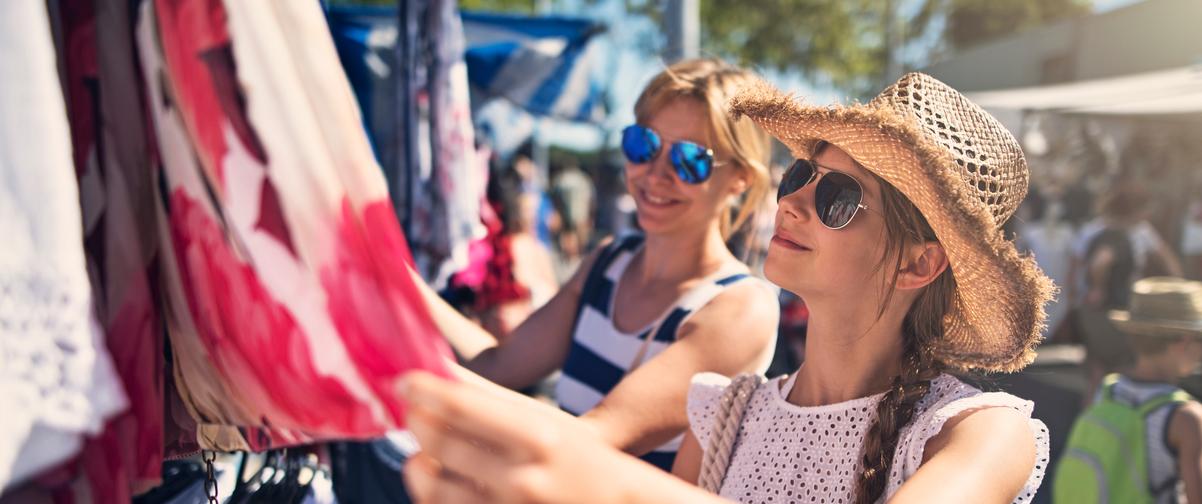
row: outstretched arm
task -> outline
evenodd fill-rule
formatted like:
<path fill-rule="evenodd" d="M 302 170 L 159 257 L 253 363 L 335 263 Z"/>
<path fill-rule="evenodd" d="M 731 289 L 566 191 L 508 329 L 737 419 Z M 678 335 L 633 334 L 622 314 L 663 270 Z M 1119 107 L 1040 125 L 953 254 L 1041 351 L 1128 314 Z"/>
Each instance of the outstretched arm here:
<path fill-rule="evenodd" d="M 716 504 L 724 501 L 606 445 L 576 419 L 550 413 L 547 406 L 525 397 L 499 395 L 469 383 L 447 381 L 419 371 L 406 376 L 401 392 L 409 402 L 408 425 L 424 450 L 405 465 L 405 479 L 410 492 L 418 502 L 443 503 L 495 502 L 522 503 L 573 502 L 604 503 L 642 503 L 681 502 Z"/>
<path fill-rule="evenodd" d="M 572 328 L 585 277 L 597 255 L 593 254 L 581 266 L 569 282 L 562 287 L 551 300 L 513 330 L 504 344 L 498 345 L 496 339 L 481 327 L 465 318 L 444 301 L 411 270 L 435 323 L 453 347 L 465 360 L 464 367 L 485 378 L 508 388 L 519 389 L 532 385 L 562 365 L 569 348 Z"/>

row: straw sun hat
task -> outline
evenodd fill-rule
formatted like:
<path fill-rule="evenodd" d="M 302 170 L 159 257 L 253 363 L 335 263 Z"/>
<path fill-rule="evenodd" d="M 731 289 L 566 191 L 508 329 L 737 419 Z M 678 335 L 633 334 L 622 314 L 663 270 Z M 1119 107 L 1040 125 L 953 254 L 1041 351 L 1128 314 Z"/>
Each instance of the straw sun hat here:
<path fill-rule="evenodd" d="M 1139 280 L 1133 285 L 1129 310 L 1111 311 L 1109 317 L 1120 328 L 1130 334 L 1144 336 L 1159 336 L 1190 335 L 1202 337 L 1202 282 L 1192 281 L 1170 277 L 1152 277 Z"/>
<path fill-rule="evenodd" d="M 947 253 L 956 284 L 952 306 L 945 318 L 945 337 L 929 349 L 935 358 L 954 369 L 1010 372 L 1030 364 L 1044 325 L 1044 306 L 1053 296 L 1054 286 L 1030 257 L 1021 257 L 1013 244 L 1002 237 L 1001 226 L 1018 208 L 1028 189 L 1028 169 L 1020 147 L 1012 135 L 994 118 L 947 85 L 927 75 L 910 72 L 865 105 L 818 107 L 806 106 L 763 81 L 744 89 L 731 101 L 731 113 L 748 117 L 789 147 L 795 157 L 809 157 L 815 144 L 822 139 L 848 153 L 852 158 L 902 192 L 927 219 Z"/>

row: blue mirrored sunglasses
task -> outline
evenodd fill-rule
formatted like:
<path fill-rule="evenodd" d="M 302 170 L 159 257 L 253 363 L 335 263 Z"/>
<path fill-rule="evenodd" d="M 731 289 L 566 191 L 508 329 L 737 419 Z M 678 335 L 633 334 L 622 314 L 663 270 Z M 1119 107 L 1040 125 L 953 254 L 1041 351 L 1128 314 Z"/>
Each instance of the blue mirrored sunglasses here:
<path fill-rule="evenodd" d="M 700 184 L 710 177 L 716 164 L 712 150 L 704 146 L 689 141 L 677 141 L 672 143 L 669 152 L 670 160 L 678 177 L 684 182 L 690 184 Z M 628 161 L 633 164 L 644 164 L 653 160 L 661 152 L 662 142 L 660 135 L 653 130 L 641 125 L 636 124 L 624 128 L 622 135 L 622 150 Z"/>

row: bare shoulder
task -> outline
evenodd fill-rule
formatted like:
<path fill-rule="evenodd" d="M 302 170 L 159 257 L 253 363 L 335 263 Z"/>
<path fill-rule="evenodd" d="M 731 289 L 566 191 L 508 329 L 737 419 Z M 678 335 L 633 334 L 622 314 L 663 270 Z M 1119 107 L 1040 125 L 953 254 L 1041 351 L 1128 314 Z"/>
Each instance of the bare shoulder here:
<path fill-rule="evenodd" d="M 979 460 L 989 460 L 1000 476 L 1005 473 L 1018 483 L 1024 481 L 1034 465 L 1036 454 L 1036 434 L 1033 429 L 1028 415 L 1010 407 L 996 406 L 965 411 L 948 420 L 940 432 L 928 440 L 923 458 L 925 462 L 937 457 L 946 456 L 960 461 Z"/>
<path fill-rule="evenodd" d="M 1202 403 L 1195 401 L 1189 401 L 1177 408 L 1170 418 L 1168 428 L 1169 443 L 1176 449 L 1192 447 L 1196 449 L 1202 444 Z"/>
<path fill-rule="evenodd" d="M 1009 445 L 1008 449 L 1013 449 L 1016 445 L 1010 443 L 1021 443 L 1026 446 L 1034 447 L 1035 435 L 1031 428 L 1028 415 L 1009 407 L 997 406 L 967 410 L 947 420 L 941 431 L 928 440 L 925 452 L 926 458 L 933 456 L 940 450 L 956 443 Z"/>
<path fill-rule="evenodd" d="M 1182 423 L 1188 426 L 1202 428 L 1202 403 L 1192 400 L 1181 405 L 1173 414 L 1172 421 Z"/>
<path fill-rule="evenodd" d="M 716 319 L 725 321 L 732 327 L 747 321 L 763 321 L 767 316 L 774 325 L 779 314 L 779 304 L 774 291 L 771 286 L 764 281 L 753 277 L 749 277 L 731 284 L 712 300 L 694 314 L 694 320 L 705 319 Z"/>
<path fill-rule="evenodd" d="M 712 334 L 719 337 L 733 337 L 744 341 L 750 336 L 756 336 L 756 340 L 767 343 L 776 332 L 779 318 L 779 306 L 774 289 L 764 281 L 754 278 L 747 278 L 730 285 L 721 293 L 695 313 L 681 329 L 680 337 L 702 332 Z"/>

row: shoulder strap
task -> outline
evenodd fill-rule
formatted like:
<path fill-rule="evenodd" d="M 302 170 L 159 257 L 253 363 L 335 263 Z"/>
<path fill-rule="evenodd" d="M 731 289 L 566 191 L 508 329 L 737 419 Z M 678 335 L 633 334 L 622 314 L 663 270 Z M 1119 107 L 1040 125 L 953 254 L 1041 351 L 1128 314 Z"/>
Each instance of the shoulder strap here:
<path fill-rule="evenodd" d="M 598 254 L 597 258 L 592 265 L 585 281 L 583 288 L 583 292 L 588 292 L 590 287 L 595 288 L 596 284 L 604 278 L 609 267 L 618 256 L 623 252 L 637 247 L 642 241 L 642 237 L 636 235 L 632 235 L 616 239 Z"/>
<path fill-rule="evenodd" d="M 1179 404 L 1187 402 L 1191 400 L 1192 396 L 1183 390 L 1177 389 L 1172 391 L 1152 397 L 1140 404 L 1138 410 L 1141 416 L 1147 416 L 1164 406 L 1175 403 Z"/>
<path fill-rule="evenodd" d="M 598 253 L 586 276 L 577 305 L 576 319 L 571 327 L 575 330 L 588 295 L 597 291 L 601 282 L 605 279 L 606 272 L 615 259 L 623 252 L 637 247 L 642 241 L 642 237 L 635 235 L 617 238 Z"/>
<path fill-rule="evenodd" d="M 1108 401 L 1113 401 L 1114 399 L 1113 392 L 1114 394 L 1114 389 L 1119 380 L 1120 376 L 1118 373 L 1112 373 L 1107 375 L 1103 379 L 1101 394 L 1101 399 Z"/>
<path fill-rule="evenodd" d="M 714 494 L 719 492 L 732 456 L 732 449 L 736 439 L 742 419 L 749 401 L 754 392 L 765 379 L 760 375 L 747 373 L 736 376 L 723 392 L 719 400 L 718 411 L 714 418 L 708 445 L 704 448 L 701 468 L 698 479 L 698 486 Z"/>

